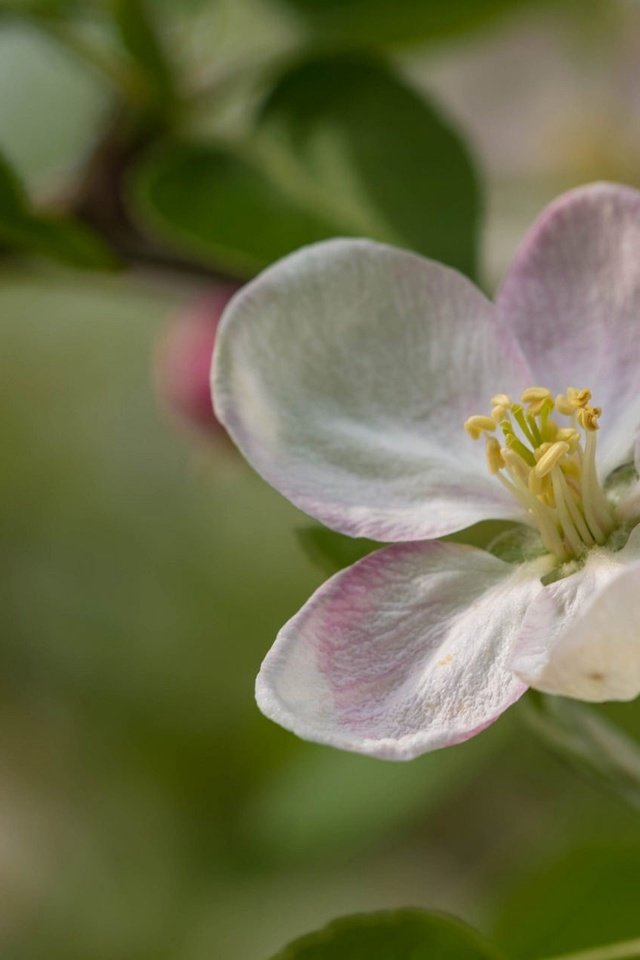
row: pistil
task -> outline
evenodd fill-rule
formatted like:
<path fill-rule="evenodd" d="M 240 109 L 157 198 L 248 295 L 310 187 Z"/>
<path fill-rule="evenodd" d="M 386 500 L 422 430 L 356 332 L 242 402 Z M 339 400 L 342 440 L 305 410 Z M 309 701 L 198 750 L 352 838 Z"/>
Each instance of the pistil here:
<path fill-rule="evenodd" d="M 486 436 L 488 469 L 525 509 L 532 524 L 536 526 L 547 549 L 562 562 L 579 557 L 596 544 L 603 544 L 614 528 L 613 514 L 597 476 L 596 465 L 596 439 L 601 409 L 590 405 L 591 393 L 588 389 L 569 388 L 554 399 L 548 388 L 533 386 L 523 392 L 519 403 L 513 403 L 506 394 L 498 394 L 491 398 L 491 416 L 480 415 L 471 417 L 465 422 L 465 430 L 474 439 Z M 552 414 L 568 417 L 569 424 L 562 426 Z M 504 439 L 503 446 L 495 434 L 499 429 Z"/>

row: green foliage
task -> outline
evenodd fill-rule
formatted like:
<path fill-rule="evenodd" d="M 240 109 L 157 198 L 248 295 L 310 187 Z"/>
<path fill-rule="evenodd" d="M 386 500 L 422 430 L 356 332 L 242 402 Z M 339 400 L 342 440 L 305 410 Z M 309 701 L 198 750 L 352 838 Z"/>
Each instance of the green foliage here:
<path fill-rule="evenodd" d="M 323 929 L 297 940 L 273 957 L 272 960 L 497 960 L 497 952 L 473 930 L 452 917 L 418 910 L 402 910 L 395 912 L 384 912 L 345 917 L 333 922 Z"/>
<path fill-rule="evenodd" d="M 40 214 L 32 210 L 17 176 L 6 160 L 0 155 L 0 243 L 14 250 L 48 256 L 77 267 L 92 268 L 115 267 L 116 260 L 98 235 L 84 225 L 65 217 Z"/>
<path fill-rule="evenodd" d="M 512 886 L 503 904 L 495 930 L 495 939 L 513 960 L 529 960 L 568 953 L 640 936 L 640 915 L 638 911 L 638 893 L 640 889 L 640 848 L 634 845 L 617 848 L 589 847 L 574 851 L 524 880 L 520 885 Z"/>
<path fill-rule="evenodd" d="M 211 264 L 240 277 L 251 276 L 277 258 L 306 243 L 327 238 L 335 232 L 331 224 L 302 209 L 264 172 L 259 163 L 244 158 L 225 145 L 212 143 L 173 143 L 149 156 L 138 169 L 132 183 L 131 196 L 134 214 L 147 231 L 160 237 L 176 248 L 204 263 Z"/>
<path fill-rule="evenodd" d="M 604 786 L 621 797 L 632 807 L 640 810 L 640 747 L 637 740 L 609 720 L 600 705 L 582 703 L 571 699 L 555 696 L 547 696 L 531 690 L 523 704 L 523 715 L 533 730 L 564 760 L 571 764 L 579 773 L 600 786 Z"/>
<path fill-rule="evenodd" d="M 331 530 L 318 524 L 310 524 L 303 527 L 298 528 L 296 532 L 300 543 L 307 556 L 325 570 L 329 575 L 352 564 L 383 545 L 372 540 L 364 538 L 351 538 Z"/>
<path fill-rule="evenodd" d="M 386 544 L 365 538 L 352 538 L 316 523 L 310 523 L 296 529 L 299 542 L 307 557 L 327 573 L 332 574 L 356 562 L 375 550 L 384 547 Z M 529 556 L 522 544 L 527 545 L 528 528 L 503 521 L 483 521 L 441 538 L 445 541 L 469 545 L 494 552 L 505 560 L 513 562 L 521 562 L 524 555 Z M 513 550 L 509 541 L 509 537 L 513 537 Z"/>
<path fill-rule="evenodd" d="M 48 19 L 49 18 L 61 18 L 75 13 L 79 5 L 79 0 L 0 0 L 0 16 L 4 14 Z"/>
<path fill-rule="evenodd" d="M 413 0 L 293 0 L 281 0 L 302 20 L 313 34 L 328 45 L 336 47 L 383 47 L 437 40 L 452 34 L 467 32 L 512 10 L 517 10 L 531 4 L 532 0 L 429 0 L 420 3 Z"/>
<path fill-rule="evenodd" d="M 137 171 L 131 190 L 134 212 L 141 223 L 173 246 L 210 264 L 247 276 L 301 245 L 336 235 L 363 235 L 408 247 L 448 263 L 472 275 L 475 271 L 479 197 L 476 177 L 462 141 L 432 107 L 385 66 L 366 59 L 348 57 L 313 60 L 284 73 L 265 102 L 257 119 L 256 138 L 246 156 L 218 143 L 175 143 L 150 155 Z"/>
<path fill-rule="evenodd" d="M 403 245 L 473 275 L 476 267 L 476 247 L 480 202 L 477 178 L 466 145 L 440 113 L 424 96 L 409 86 L 386 65 L 364 57 L 346 56 L 315 59 L 294 67 L 283 75 L 260 111 L 259 133 L 270 138 L 276 156 L 282 160 L 282 175 L 290 181 L 293 174 L 311 190 L 315 187 L 327 212 L 332 208 L 337 223 L 352 232 Z"/>
<path fill-rule="evenodd" d="M 154 103 L 157 109 L 165 111 L 172 104 L 175 94 L 175 81 L 174 72 L 155 22 L 150 16 L 149 4 L 142 0 L 112 0 L 111 9 L 113 20 L 123 47 L 136 63 L 147 88 L 146 94 Z"/>
<path fill-rule="evenodd" d="M 311 859 L 316 863 L 344 858 L 370 847 L 372 837 L 399 833 L 441 811 L 472 783 L 476 785 L 482 772 L 499 751 L 507 748 L 515 729 L 504 722 L 495 725 L 481 737 L 447 750 L 440 750 L 403 765 L 388 765 L 371 758 L 306 744 L 293 761 L 256 793 L 247 812 L 247 821 L 251 823 L 250 840 L 252 850 L 279 862 L 296 863 Z"/>

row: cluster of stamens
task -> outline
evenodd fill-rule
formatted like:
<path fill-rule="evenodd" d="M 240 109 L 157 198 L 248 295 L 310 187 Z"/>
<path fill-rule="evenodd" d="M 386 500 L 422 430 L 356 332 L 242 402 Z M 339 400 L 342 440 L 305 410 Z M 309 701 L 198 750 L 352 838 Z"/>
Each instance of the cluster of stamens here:
<path fill-rule="evenodd" d="M 601 409 L 590 404 L 590 390 L 571 388 L 554 398 L 547 388 L 533 386 L 522 392 L 520 403 L 512 402 L 506 394 L 498 394 L 491 399 L 491 415 L 471 416 L 464 424 L 466 432 L 474 439 L 486 438 L 486 456 L 489 469 L 523 506 L 538 529 L 546 548 L 562 562 L 579 557 L 596 544 L 603 544 L 613 529 L 612 511 L 597 476 L 595 459 L 597 430 Z M 558 414 L 569 419 L 564 426 L 558 422 Z"/>

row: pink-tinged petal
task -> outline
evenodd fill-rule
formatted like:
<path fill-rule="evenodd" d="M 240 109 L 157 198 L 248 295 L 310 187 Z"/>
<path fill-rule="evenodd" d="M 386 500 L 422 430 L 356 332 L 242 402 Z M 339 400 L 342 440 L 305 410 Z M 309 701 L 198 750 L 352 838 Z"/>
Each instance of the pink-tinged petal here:
<path fill-rule="evenodd" d="M 594 702 L 634 699 L 640 692 L 640 528 L 635 528 L 624 549 L 615 554 L 605 550 L 592 550 L 581 570 L 546 587 L 529 607 L 510 661 L 511 667 L 526 683 L 542 691 Z"/>
<path fill-rule="evenodd" d="M 515 334 L 534 373 L 535 383 L 563 393 L 567 386 L 591 388 L 594 403 L 603 409 L 598 440 L 601 469 L 605 473 L 629 459 L 640 418 L 640 393 L 637 386 L 640 351 L 640 191 L 604 182 L 572 190 L 551 204 L 530 230 L 499 293 L 497 304 L 503 326 Z"/>
<path fill-rule="evenodd" d="M 238 294 L 227 309 L 220 328 L 214 363 L 213 393 L 218 416 L 249 461 L 276 488 L 306 512 L 344 533 L 391 541 L 436 537 L 487 518 L 523 518 L 521 509 L 486 470 L 483 443 L 471 441 L 462 428 L 467 416 L 488 411 L 489 397 L 497 391 L 520 389 L 530 378 L 509 335 L 498 334 L 492 305 L 468 280 L 455 271 L 407 252 L 364 240 L 334 240 L 303 249 L 274 265 Z"/>
<path fill-rule="evenodd" d="M 305 739 L 386 759 L 402 760 L 470 738 L 497 719 L 527 688 L 507 667 L 507 659 L 525 610 L 542 588 L 539 577 L 549 568 L 547 558 L 516 568 L 483 551 L 455 544 L 428 541 L 385 547 L 331 578 L 282 629 L 262 666 L 256 685 L 257 704 L 268 717 Z"/>

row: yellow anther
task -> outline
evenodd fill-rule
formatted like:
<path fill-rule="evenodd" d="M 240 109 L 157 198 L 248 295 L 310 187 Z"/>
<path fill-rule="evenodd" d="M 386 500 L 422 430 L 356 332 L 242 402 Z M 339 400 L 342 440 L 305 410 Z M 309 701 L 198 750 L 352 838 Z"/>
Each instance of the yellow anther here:
<path fill-rule="evenodd" d="M 564 474 L 570 477 L 579 477 L 581 472 L 579 462 L 575 459 L 566 459 L 561 464 L 561 468 Z"/>
<path fill-rule="evenodd" d="M 554 440 L 566 442 L 569 446 L 570 452 L 573 453 L 577 449 L 580 439 L 579 432 L 572 428 L 561 428 L 557 430 Z"/>
<path fill-rule="evenodd" d="M 486 458 L 488 469 L 491 474 L 495 474 L 505 466 L 505 462 L 502 456 L 499 442 L 494 436 L 487 437 L 486 446 Z"/>
<path fill-rule="evenodd" d="M 596 467 L 596 438 L 601 410 L 591 404 L 591 393 L 588 389 L 568 388 L 554 398 L 546 387 L 532 386 L 525 389 L 517 402 L 512 402 L 508 395 L 501 393 L 491 397 L 491 416 L 472 416 L 464 424 L 467 433 L 475 440 L 485 435 L 487 468 L 515 497 L 538 529 L 546 549 L 561 562 L 581 557 L 596 544 L 604 544 L 614 527 L 615 517 L 599 482 Z M 500 446 L 500 437 L 495 435 L 498 429 L 504 436 L 504 446 Z"/>
<path fill-rule="evenodd" d="M 553 505 L 553 491 L 549 476 L 541 477 L 537 476 L 535 470 L 531 470 L 528 477 L 528 486 L 530 491 L 542 501 L 547 504 Z"/>
<path fill-rule="evenodd" d="M 468 418 L 464 424 L 464 428 L 468 434 L 473 439 L 479 439 L 483 432 L 493 432 L 496 428 L 496 423 L 491 417 L 479 415 L 475 415 Z"/>
<path fill-rule="evenodd" d="M 569 387 L 566 392 L 567 400 L 577 408 L 582 408 L 586 406 L 591 398 L 591 392 L 588 388 L 578 389 L 573 387 Z"/>
<path fill-rule="evenodd" d="M 598 421 L 602 411 L 599 407 L 585 406 L 579 410 L 577 415 L 579 424 L 586 430 L 591 431 L 595 431 L 599 429 Z"/>
<path fill-rule="evenodd" d="M 553 399 L 551 393 L 547 388 L 534 386 L 526 389 L 521 395 L 521 402 L 530 406 L 530 412 L 536 414 L 540 409 L 545 400 L 553 403 Z"/>
<path fill-rule="evenodd" d="M 558 412 L 564 415 L 572 415 L 576 409 L 574 404 L 570 402 L 565 394 L 558 394 L 555 399 L 555 406 Z"/>
<path fill-rule="evenodd" d="M 515 450 L 507 446 L 500 448 L 500 453 L 503 460 L 508 469 L 514 474 L 526 482 L 530 471 L 529 466 Z"/>
<path fill-rule="evenodd" d="M 538 477 L 542 478 L 549 474 L 559 462 L 569 451 L 569 444 L 563 441 L 556 441 L 546 449 L 538 461 L 534 469 Z"/>
<path fill-rule="evenodd" d="M 546 397 L 539 400 L 531 401 L 528 405 L 528 411 L 530 415 L 537 416 L 546 408 L 548 413 L 554 408 L 554 402 L 552 397 Z"/>
<path fill-rule="evenodd" d="M 547 451 L 551 448 L 552 444 L 551 442 L 543 442 L 534 452 L 534 456 L 537 463 Z"/>

